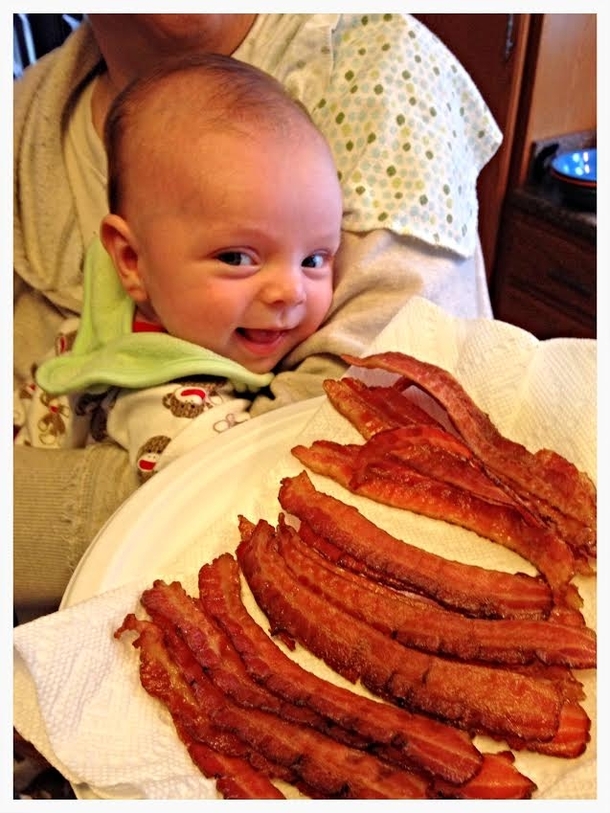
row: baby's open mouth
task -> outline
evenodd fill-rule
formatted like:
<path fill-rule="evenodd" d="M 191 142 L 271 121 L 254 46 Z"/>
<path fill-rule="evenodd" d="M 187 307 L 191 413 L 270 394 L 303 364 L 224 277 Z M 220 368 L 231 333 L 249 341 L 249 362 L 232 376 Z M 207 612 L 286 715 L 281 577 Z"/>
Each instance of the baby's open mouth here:
<path fill-rule="evenodd" d="M 259 344 L 271 344 L 276 341 L 286 332 L 283 330 L 255 329 L 245 328 L 238 328 L 237 332 L 243 337 L 249 341 Z"/>

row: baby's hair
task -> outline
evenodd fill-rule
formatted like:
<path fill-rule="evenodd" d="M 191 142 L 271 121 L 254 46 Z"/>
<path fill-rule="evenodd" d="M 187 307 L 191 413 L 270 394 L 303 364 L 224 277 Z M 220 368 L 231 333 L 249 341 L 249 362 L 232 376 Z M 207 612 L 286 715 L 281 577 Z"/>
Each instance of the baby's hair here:
<path fill-rule="evenodd" d="M 207 53 L 166 59 L 150 72 L 133 80 L 115 98 L 107 115 L 104 128 L 104 139 L 108 168 L 107 196 L 110 212 L 118 212 L 121 202 L 123 177 L 125 173 L 125 144 L 132 122 L 136 121 L 141 110 L 169 80 L 179 74 L 187 80 L 189 74 L 206 80 L 205 92 L 201 83 L 194 91 L 191 85 L 192 104 L 202 115 L 206 127 L 229 129 L 253 122 L 278 129 L 283 127 L 297 115 L 310 125 L 314 126 L 308 111 L 300 101 L 292 97 L 280 82 L 260 69 L 229 56 Z"/>

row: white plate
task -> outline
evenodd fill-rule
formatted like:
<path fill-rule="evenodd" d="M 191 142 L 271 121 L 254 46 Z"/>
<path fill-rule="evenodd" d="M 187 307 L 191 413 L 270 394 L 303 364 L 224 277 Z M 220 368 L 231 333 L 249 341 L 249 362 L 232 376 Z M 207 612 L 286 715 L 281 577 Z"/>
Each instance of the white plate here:
<path fill-rule="evenodd" d="M 238 501 L 240 496 L 261 482 L 261 473 L 269 469 L 324 400 L 322 396 L 301 402 L 261 416 L 234 427 L 230 431 L 200 445 L 161 471 L 139 489 L 120 507 L 99 532 L 80 561 L 63 596 L 61 606 L 65 608 L 103 592 L 149 574 L 153 576 L 175 559 L 180 550 L 190 544 L 203 527 L 210 526 Z M 197 512 L 192 512 L 193 505 L 197 505 Z"/>

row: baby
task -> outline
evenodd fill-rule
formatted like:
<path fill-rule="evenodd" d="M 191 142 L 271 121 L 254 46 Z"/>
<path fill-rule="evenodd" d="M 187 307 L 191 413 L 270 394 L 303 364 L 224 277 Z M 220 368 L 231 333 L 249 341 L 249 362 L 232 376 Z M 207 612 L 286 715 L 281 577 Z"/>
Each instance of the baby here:
<path fill-rule="evenodd" d="M 319 328 L 330 308 L 333 290 L 333 262 L 340 243 L 342 211 L 341 191 L 331 151 L 305 111 L 276 80 L 257 69 L 230 57 L 207 55 L 173 61 L 129 85 L 115 100 L 106 122 L 109 212 L 102 220 L 99 239 L 90 246 L 85 265 L 85 300 L 80 324 L 65 324 L 58 341 L 59 354 L 38 366 L 35 384 L 20 391 L 17 442 L 63 449 L 109 438 L 127 448 L 143 479 L 199 441 L 248 418 L 249 394 L 267 386 L 280 359 Z"/>

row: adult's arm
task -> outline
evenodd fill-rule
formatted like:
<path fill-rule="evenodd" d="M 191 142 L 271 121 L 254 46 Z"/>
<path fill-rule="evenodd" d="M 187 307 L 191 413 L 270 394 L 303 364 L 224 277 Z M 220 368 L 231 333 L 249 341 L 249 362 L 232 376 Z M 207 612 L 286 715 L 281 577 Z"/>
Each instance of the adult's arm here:
<path fill-rule="evenodd" d="M 125 450 L 112 443 L 102 443 L 75 450 L 49 450 L 23 446 L 14 447 L 14 515 L 13 552 L 14 605 L 18 620 L 22 622 L 57 609 L 74 569 L 88 546 L 104 523 L 138 486 L 137 477 Z"/>

